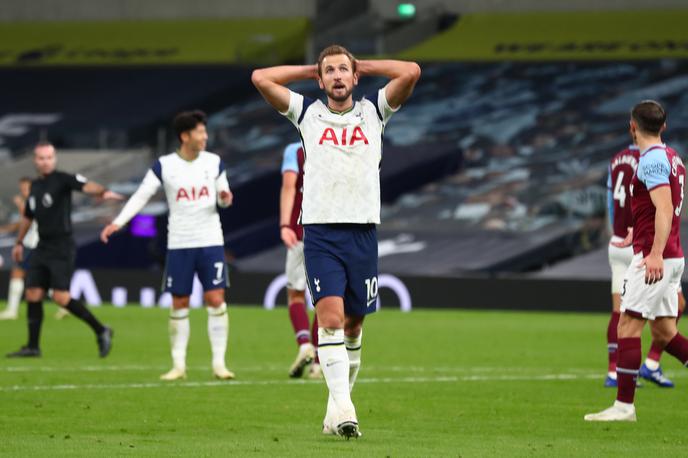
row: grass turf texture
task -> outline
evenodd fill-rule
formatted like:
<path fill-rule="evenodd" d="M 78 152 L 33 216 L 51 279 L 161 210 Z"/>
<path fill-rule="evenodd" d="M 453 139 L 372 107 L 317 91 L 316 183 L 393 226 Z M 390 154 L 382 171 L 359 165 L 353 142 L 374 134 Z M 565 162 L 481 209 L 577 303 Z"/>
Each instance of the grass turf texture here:
<path fill-rule="evenodd" d="M 368 319 L 363 342 L 363 366 L 353 395 L 364 435 L 361 439 L 348 441 L 319 433 L 327 396 L 324 382 L 290 381 L 285 374 L 297 350 L 285 308 L 269 312 L 258 308 L 231 307 L 229 367 L 237 373 L 236 382 L 213 382 L 204 310 L 192 310 L 188 379 L 183 382 L 161 383 L 157 377 L 169 368 L 166 310 L 101 307 L 95 313 L 116 330 L 113 353 L 105 361 L 97 358 L 95 341 L 89 330 L 72 316 L 58 322 L 51 317 L 55 307 L 47 307 L 42 340 L 43 358 L 31 360 L 0 359 L 0 454 L 7 456 L 134 456 L 413 456 L 624 456 L 633 455 L 684 456 L 688 442 L 681 426 L 688 401 L 688 373 L 669 355 L 662 362 L 667 374 L 675 379 L 677 389 L 659 389 L 646 383 L 637 395 L 638 424 L 585 423 L 582 415 L 605 408 L 612 404 L 615 390 L 602 388 L 606 365 L 606 315 L 444 311 L 414 311 L 408 314 L 386 310 Z M 25 320 L 0 323 L 1 351 L 12 351 L 25 341 Z"/>

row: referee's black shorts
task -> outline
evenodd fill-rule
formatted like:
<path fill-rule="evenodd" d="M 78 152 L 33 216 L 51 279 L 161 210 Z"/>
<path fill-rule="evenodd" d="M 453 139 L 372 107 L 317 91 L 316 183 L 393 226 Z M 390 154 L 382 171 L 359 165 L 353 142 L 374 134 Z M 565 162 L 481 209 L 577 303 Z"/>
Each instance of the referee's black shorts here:
<path fill-rule="evenodd" d="M 40 240 L 37 248 L 33 251 L 29 260 L 25 283 L 26 288 L 38 287 L 46 290 L 51 289 L 65 291 L 69 291 L 71 279 L 74 271 L 75 257 L 75 246 L 73 240 Z"/>

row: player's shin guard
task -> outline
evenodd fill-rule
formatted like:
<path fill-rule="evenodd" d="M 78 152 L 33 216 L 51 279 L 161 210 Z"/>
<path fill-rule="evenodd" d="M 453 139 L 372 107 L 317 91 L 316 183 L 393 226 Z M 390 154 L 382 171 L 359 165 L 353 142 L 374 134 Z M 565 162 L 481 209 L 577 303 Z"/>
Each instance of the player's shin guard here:
<path fill-rule="evenodd" d="M 174 368 L 185 371 L 186 367 L 186 355 L 190 332 L 189 313 L 188 308 L 182 309 L 173 309 L 170 311 L 169 326 L 169 332 L 171 348 L 171 352 Z"/>
<path fill-rule="evenodd" d="M 296 339 L 298 345 L 302 345 L 310 342 L 309 331 L 309 319 L 305 304 L 300 302 L 295 302 L 288 305 L 290 319 L 293 327 Z"/>
<path fill-rule="evenodd" d="M 79 318 L 91 327 L 91 329 L 97 334 L 95 335 L 100 335 L 105 329 L 104 327 L 86 307 L 81 301 L 76 300 L 72 298 L 68 304 L 66 305 L 66 309 L 75 316 Z"/>
<path fill-rule="evenodd" d="M 608 325 L 607 336 L 608 362 L 608 372 L 612 373 L 616 371 L 617 353 L 618 348 L 617 329 L 620 316 L 620 312 L 612 312 Z"/>
<path fill-rule="evenodd" d="M 229 323 L 226 303 L 222 303 L 218 308 L 207 307 L 208 317 L 208 333 L 212 354 L 212 364 L 213 368 L 225 368 L 225 355 L 227 346 L 229 327 Z"/>
<path fill-rule="evenodd" d="M 19 307 L 21 301 L 24 289 L 24 280 L 21 278 L 12 278 L 9 283 L 8 297 L 6 311 L 7 314 L 17 316 Z"/>
<path fill-rule="evenodd" d="M 362 331 L 355 337 L 345 336 L 344 340 L 349 360 L 349 388 L 352 392 L 361 364 L 361 355 Z"/>
<path fill-rule="evenodd" d="M 318 351 L 322 370 L 331 396 L 341 419 L 355 419 L 355 410 L 350 396 L 349 385 L 349 362 L 347 352 L 344 343 L 344 333 L 343 329 L 339 329 L 319 328 L 319 342 Z"/>
<path fill-rule="evenodd" d="M 618 353 L 617 367 L 616 368 L 618 384 L 617 401 L 629 404 L 633 404 L 636 387 L 638 373 L 641 365 L 642 354 L 641 353 L 641 338 L 623 338 L 618 341 L 619 346 Z"/>
<path fill-rule="evenodd" d="M 665 348 L 667 352 L 679 360 L 684 366 L 688 367 L 688 340 L 678 332 L 671 341 L 667 345 Z"/>
<path fill-rule="evenodd" d="M 36 302 L 28 302 L 27 311 L 28 333 L 28 347 L 34 349 L 38 349 L 39 347 L 40 333 L 44 314 L 43 309 L 43 305 L 41 301 Z"/>

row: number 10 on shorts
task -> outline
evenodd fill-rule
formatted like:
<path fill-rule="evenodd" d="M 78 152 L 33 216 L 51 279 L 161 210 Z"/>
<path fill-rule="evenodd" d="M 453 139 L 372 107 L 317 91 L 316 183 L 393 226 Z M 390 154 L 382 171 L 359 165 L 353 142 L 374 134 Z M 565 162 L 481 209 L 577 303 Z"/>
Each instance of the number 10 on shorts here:
<path fill-rule="evenodd" d="M 378 280 L 376 276 L 365 280 L 367 294 L 367 308 L 374 304 L 377 298 L 378 292 Z"/>

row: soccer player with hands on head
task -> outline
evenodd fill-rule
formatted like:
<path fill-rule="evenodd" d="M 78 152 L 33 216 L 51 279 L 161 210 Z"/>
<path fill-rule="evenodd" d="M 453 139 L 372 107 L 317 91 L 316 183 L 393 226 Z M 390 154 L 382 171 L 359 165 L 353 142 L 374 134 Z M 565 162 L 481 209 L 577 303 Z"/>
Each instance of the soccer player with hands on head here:
<path fill-rule="evenodd" d="M 357 415 L 350 396 L 360 367 L 361 357 L 362 327 L 365 315 L 375 311 L 378 291 L 376 224 L 380 224 L 380 183 L 379 174 L 384 128 L 391 117 L 410 96 L 420 76 L 420 68 L 416 63 L 392 60 L 358 60 L 342 46 L 334 45 L 323 49 L 316 65 L 279 66 L 254 70 L 251 80 L 267 102 L 294 124 L 300 135 L 305 156 L 301 216 L 304 232 L 304 253 L 308 286 L 316 308 L 318 323 L 318 355 L 329 392 L 323 432 L 348 438 L 360 436 Z M 326 104 L 290 90 L 285 86 L 293 81 L 314 79 L 326 96 Z M 385 77 L 390 81 L 381 88 L 354 101 L 352 93 L 360 78 L 368 75 Z"/>

